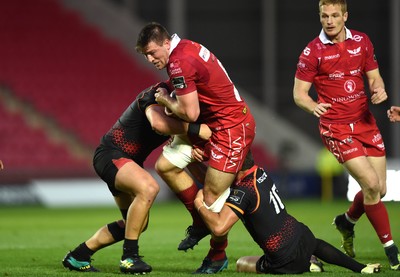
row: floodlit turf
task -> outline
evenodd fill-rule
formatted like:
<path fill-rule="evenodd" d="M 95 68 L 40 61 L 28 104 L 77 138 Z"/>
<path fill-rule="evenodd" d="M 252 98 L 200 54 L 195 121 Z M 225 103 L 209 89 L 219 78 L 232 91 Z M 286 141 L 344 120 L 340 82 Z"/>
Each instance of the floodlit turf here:
<path fill-rule="evenodd" d="M 72 272 L 62 267 L 61 260 L 67 252 L 86 239 L 101 226 L 119 218 L 119 213 L 117 209 L 112 207 L 86 208 L 69 209 L 65 208 L 49 209 L 41 207 L 0 207 L 0 276 L 49 276 L 53 277 L 72 276 L 112 276 L 121 275 L 118 268 L 121 251 L 121 243 L 111 246 L 100 251 L 93 256 L 93 265 L 103 272 L 99 273 L 86 273 Z M 184 231 L 190 223 L 190 218 L 182 204 L 175 202 L 168 203 L 156 203 L 153 207 L 151 212 L 149 229 L 142 236 L 140 242 L 140 254 L 144 256 L 144 260 L 154 268 L 149 276 L 189 276 L 201 263 L 208 250 L 209 237 L 205 238 L 194 249 L 185 253 L 177 250 L 178 243 L 184 238 Z M 308 225 L 317 237 L 324 239 L 336 246 L 340 247 L 340 239 L 339 234 L 331 224 L 333 217 L 347 209 L 348 202 L 341 202 L 323 203 L 313 200 L 286 201 L 288 211 Z M 355 227 L 356 239 L 355 243 L 357 258 L 361 263 L 380 262 L 383 266 L 380 276 L 399 276 L 399 273 L 390 271 L 382 248 L 372 227 L 364 216 Z M 261 255 L 261 251 L 252 240 L 239 221 L 230 233 L 227 252 L 230 263 L 227 270 L 217 276 L 248 276 L 250 275 L 235 273 L 235 261 L 242 255 Z M 390 215 L 394 239 L 400 244 L 399 203 L 386 203 Z M 325 271 L 322 276 L 353 276 L 360 275 L 339 267 L 325 264 Z M 320 273 L 307 273 L 302 276 L 316 275 Z"/>

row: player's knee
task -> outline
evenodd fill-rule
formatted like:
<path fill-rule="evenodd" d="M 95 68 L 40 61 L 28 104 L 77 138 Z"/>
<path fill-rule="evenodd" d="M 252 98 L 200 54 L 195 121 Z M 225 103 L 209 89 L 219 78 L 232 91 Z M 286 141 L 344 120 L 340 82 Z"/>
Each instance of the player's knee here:
<path fill-rule="evenodd" d="M 155 181 L 147 182 L 143 183 L 143 185 L 140 190 L 136 192 L 136 197 L 144 199 L 155 199 L 159 192 L 160 188 L 157 182 L 154 180 Z"/>
<path fill-rule="evenodd" d="M 122 241 L 124 239 L 125 235 L 125 224 L 124 220 L 120 220 L 111 223 L 107 225 L 107 227 L 112 236 L 116 242 Z"/>

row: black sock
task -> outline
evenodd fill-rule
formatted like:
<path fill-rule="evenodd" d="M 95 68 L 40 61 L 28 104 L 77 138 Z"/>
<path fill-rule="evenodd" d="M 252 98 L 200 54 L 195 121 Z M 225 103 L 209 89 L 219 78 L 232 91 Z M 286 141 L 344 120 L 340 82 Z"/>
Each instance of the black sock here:
<path fill-rule="evenodd" d="M 72 255 L 76 260 L 81 261 L 90 261 L 91 257 L 95 252 L 87 247 L 87 246 L 84 242 L 82 243 L 72 251 L 71 252 Z"/>
<path fill-rule="evenodd" d="M 317 245 L 316 249 L 313 254 L 320 259 L 328 263 L 344 267 L 353 271 L 354 272 L 359 272 L 367 265 L 362 264 L 351 258 L 330 244 L 320 239 L 317 239 Z"/>
<path fill-rule="evenodd" d="M 123 251 L 122 260 L 127 259 L 125 258 L 139 256 L 138 251 L 138 240 L 134 240 L 126 239 L 124 241 L 123 247 Z"/>

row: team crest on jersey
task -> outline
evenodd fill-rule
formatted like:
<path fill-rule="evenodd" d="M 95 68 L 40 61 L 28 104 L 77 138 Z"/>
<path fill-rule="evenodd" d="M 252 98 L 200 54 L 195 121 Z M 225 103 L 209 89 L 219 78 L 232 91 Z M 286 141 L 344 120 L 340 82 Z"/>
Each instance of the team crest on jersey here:
<path fill-rule="evenodd" d="M 344 88 L 347 93 L 353 93 L 355 91 L 356 87 L 356 85 L 354 81 L 352 80 L 347 80 L 344 85 Z"/>
<path fill-rule="evenodd" d="M 241 204 L 243 197 L 244 199 L 245 194 L 246 193 L 242 191 L 237 189 L 234 189 L 230 195 L 229 198 L 230 201 L 237 204 Z"/>
<path fill-rule="evenodd" d="M 355 49 L 347 49 L 348 53 L 352 55 L 350 56 L 356 56 L 361 54 L 361 47 L 359 47 Z"/>
<path fill-rule="evenodd" d="M 187 87 L 186 83 L 185 82 L 185 78 L 182 76 L 178 76 L 180 77 L 176 77 L 172 79 L 172 83 L 175 89 L 183 89 Z"/>

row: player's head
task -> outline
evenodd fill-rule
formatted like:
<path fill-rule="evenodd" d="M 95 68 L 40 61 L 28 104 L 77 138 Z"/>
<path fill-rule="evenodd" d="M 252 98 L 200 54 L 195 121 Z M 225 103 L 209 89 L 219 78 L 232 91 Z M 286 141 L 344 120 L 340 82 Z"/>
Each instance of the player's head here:
<path fill-rule="evenodd" d="M 169 55 L 171 37 L 165 27 L 160 24 L 156 22 L 151 22 L 146 25 L 141 31 L 138 36 L 137 42 L 135 48 L 137 52 L 144 55 L 146 59 L 151 63 L 158 69 L 163 69 L 166 65 L 168 61 Z"/>
<path fill-rule="evenodd" d="M 344 41 L 346 36 L 345 27 L 345 23 L 348 17 L 347 6 L 346 0 L 319 0 L 319 9 L 320 21 L 323 29 L 325 33 L 329 38 L 332 41 L 336 43 Z"/>
<path fill-rule="evenodd" d="M 335 5 L 339 5 L 341 8 L 342 14 L 345 14 L 347 11 L 347 4 L 346 0 L 320 0 L 319 3 L 319 10 L 321 13 L 321 8 L 322 6 Z"/>

